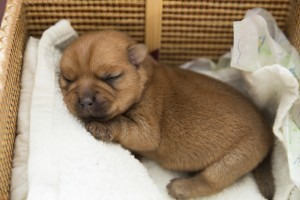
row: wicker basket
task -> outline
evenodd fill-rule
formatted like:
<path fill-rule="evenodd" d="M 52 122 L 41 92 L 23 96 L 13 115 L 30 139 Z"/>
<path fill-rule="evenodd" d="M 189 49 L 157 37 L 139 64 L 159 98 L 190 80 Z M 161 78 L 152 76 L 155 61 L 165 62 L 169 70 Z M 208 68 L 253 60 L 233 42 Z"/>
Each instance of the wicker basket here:
<path fill-rule="evenodd" d="M 279 25 L 286 33 L 293 44 L 300 50 L 300 1 L 295 0 L 169 0 L 71 0 L 9 0 L 7 5 L 0 32 L 0 200 L 9 199 L 9 191 L 14 141 L 16 134 L 16 124 L 20 86 L 20 77 L 24 47 L 29 35 L 39 37 L 43 31 L 62 18 L 70 19 L 74 27 L 80 34 L 88 31 L 112 28 L 127 32 L 138 41 L 146 43 L 151 50 L 159 49 L 161 62 L 171 65 L 177 65 L 194 58 L 201 57 L 217 58 L 225 52 L 229 50 L 232 45 L 232 21 L 241 20 L 246 10 L 255 7 L 267 8 L 275 17 Z"/>

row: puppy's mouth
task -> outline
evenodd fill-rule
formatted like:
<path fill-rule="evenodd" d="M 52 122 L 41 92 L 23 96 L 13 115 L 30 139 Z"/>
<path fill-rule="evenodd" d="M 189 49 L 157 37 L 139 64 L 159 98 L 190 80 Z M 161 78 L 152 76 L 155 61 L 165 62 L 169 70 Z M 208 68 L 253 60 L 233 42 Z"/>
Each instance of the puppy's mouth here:
<path fill-rule="evenodd" d="M 90 108 L 86 108 L 79 105 L 77 105 L 76 109 L 76 113 L 77 117 L 83 121 L 84 122 L 89 122 L 96 121 L 103 122 L 108 120 L 108 115 L 109 117 L 108 110 L 108 105 L 104 104 L 101 106 L 97 106 Z"/>
<path fill-rule="evenodd" d="M 106 116 L 102 117 L 99 117 L 89 116 L 87 117 L 80 117 L 81 120 L 85 123 L 96 122 L 94 121 L 99 122 L 103 122 L 108 121 L 108 120 Z"/>
<path fill-rule="evenodd" d="M 104 122 L 108 120 L 108 116 L 105 114 L 101 114 L 101 115 L 99 114 L 95 115 L 97 114 L 93 114 L 79 113 L 81 114 L 77 114 L 77 115 L 80 119 L 81 120 L 86 123 L 92 122 L 95 121 L 100 122 Z"/>

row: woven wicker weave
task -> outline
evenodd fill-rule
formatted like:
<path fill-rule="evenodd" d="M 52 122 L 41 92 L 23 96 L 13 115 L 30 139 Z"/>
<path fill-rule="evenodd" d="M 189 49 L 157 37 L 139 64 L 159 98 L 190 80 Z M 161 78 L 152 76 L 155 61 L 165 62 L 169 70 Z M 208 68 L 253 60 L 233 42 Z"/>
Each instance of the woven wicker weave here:
<path fill-rule="evenodd" d="M 16 134 L 16 121 L 20 88 L 20 76 L 24 46 L 29 35 L 39 37 L 43 31 L 62 18 L 70 19 L 75 29 L 80 33 L 104 29 L 116 29 L 127 32 L 139 42 L 145 42 L 151 50 L 160 49 L 160 61 L 172 65 L 177 65 L 193 58 L 201 56 L 212 58 L 217 58 L 232 47 L 232 21 L 242 19 L 246 10 L 255 7 L 262 7 L 268 9 L 275 17 L 280 27 L 285 31 L 296 48 L 300 51 L 300 2 L 296 0 L 171 0 L 85 0 L 8 0 L 6 11 L 0 31 L 0 182 L 0 200 L 9 199 L 9 190 L 14 139 Z"/>
<path fill-rule="evenodd" d="M 22 7 L 14 2 L 8 2 L 0 32 L 0 199 L 8 199 L 11 171 L 11 164 L 13 153 L 13 149 L 16 132 L 16 119 L 18 108 L 18 104 L 20 88 L 20 75 L 22 62 L 22 58 L 26 36 L 25 25 L 25 19 L 21 14 Z"/>

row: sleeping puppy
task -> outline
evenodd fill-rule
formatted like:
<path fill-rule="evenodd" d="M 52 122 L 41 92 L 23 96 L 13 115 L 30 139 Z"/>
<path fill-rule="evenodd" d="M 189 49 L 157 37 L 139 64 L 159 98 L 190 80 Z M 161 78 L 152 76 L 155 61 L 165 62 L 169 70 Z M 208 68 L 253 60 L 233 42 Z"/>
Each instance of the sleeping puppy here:
<path fill-rule="evenodd" d="M 103 31 L 84 34 L 73 42 L 65 49 L 61 62 L 60 86 L 67 106 L 71 113 L 84 122 L 87 130 L 97 139 L 108 142 L 116 142 L 135 153 L 154 160 L 166 169 L 184 172 L 194 172 L 194 176 L 172 180 L 167 187 L 170 195 L 178 199 L 185 199 L 213 194 L 232 184 L 241 177 L 256 168 L 255 173 L 260 190 L 267 198 L 271 198 L 274 192 L 270 163 L 265 159 L 270 152 L 273 142 L 273 134 L 268 124 L 253 104 L 234 89 L 218 81 L 190 71 L 170 67 L 159 64 L 148 55 L 145 45 L 137 43 L 127 35 L 116 31 Z"/>

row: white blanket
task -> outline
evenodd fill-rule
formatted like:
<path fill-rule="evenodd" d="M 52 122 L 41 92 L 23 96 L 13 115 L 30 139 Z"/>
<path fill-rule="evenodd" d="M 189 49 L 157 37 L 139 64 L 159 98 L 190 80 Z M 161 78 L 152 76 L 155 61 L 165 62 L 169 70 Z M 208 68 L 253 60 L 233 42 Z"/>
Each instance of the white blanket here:
<path fill-rule="evenodd" d="M 22 88 L 22 96 L 28 89 L 28 95 L 23 98 L 21 104 L 27 104 L 24 108 L 24 115 L 19 115 L 19 128 L 22 129 L 20 122 L 31 127 L 19 131 L 16 144 L 11 192 L 12 199 L 27 199 L 31 200 L 54 199 L 106 199 L 158 199 L 170 199 L 165 188 L 170 179 L 181 175 L 163 169 L 151 161 L 143 160 L 143 165 L 138 161 L 126 150 L 122 149 L 119 145 L 105 144 L 100 141 L 96 141 L 68 111 L 62 100 L 62 96 L 58 87 L 57 76 L 61 51 L 73 38 L 77 36 L 75 32 L 67 21 L 62 21 L 46 31 L 37 45 L 37 40 L 31 39 L 28 43 L 24 62 L 22 79 L 27 76 L 29 85 Z M 281 200 L 286 199 L 297 199 L 296 188 L 289 178 L 287 162 L 285 155 L 285 151 L 280 142 L 277 142 L 273 159 L 276 189 L 275 199 Z M 216 199 L 242 199 L 264 199 L 259 192 L 251 174 L 249 174 L 218 194 L 199 199 L 211 200 Z M 30 153 L 28 163 L 28 177 L 26 173 L 26 157 L 22 152 L 28 152 L 28 148 Z M 30 90 L 33 84 L 32 102 Z M 29 131 L 29 148 L 28 141 L 21 138 L 28 138 Z M 36 65 L 36 74 L 33 76 L 34 70 Z M 30 71 L 31 75 L 24 75 Z M 32 66 L 30 70 L 25 69 Z"/>
<path fill-rule="evenodd" d="M 268 110 L 271 115 L 276 115 L 273 129 L 274 133 L 285 146 L 287 150 L 290 175 L 295 184 L 300 188 L 300 119 L 299 115 L 300 109 L 299 87 L 300 75 L 300 57 L 297 51 L 289 42 L 283 33 L 278 27 L 275 20 L 271 14 L 262 9 L 253 9 L 248 11 L 244 20 L 238 22 L 234 22 L 234 44 L 232 50 L 231 66 L 244 71 L 244 76 L 250 90 L 252 98 L 257 105 Z"/>
<path fill-rule="evenodd" d="M 14 152 L 15 154 L 13 162 L 12 174 L 11 187 L 11 199 L 23 199 L 27 196 L 28 186 L 28 168 L 27 164 L 29 151 L 29 130 L 30 108 L 34 81 L 36 66 L 38 45 L 39 39 L 30 38 L 27 45 L 24 57 L 24 61 L 21 82 L 21 91 L 19 103 L 18 119 L 17 134 L 18 134 L 15 143 L 15 147 Z"/>

